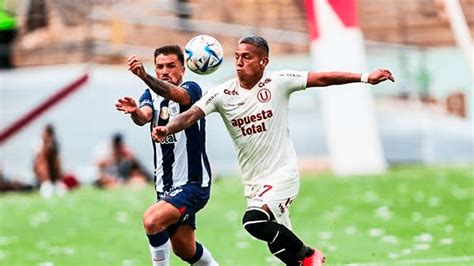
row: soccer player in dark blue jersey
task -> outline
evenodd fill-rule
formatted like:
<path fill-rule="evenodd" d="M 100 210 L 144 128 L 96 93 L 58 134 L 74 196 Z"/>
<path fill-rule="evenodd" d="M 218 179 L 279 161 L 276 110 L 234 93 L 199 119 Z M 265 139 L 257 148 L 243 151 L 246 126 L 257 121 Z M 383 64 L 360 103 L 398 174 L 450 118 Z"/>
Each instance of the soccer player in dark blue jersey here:
<path fill-rule="evenodd" d="M 143 222 L 149 241 L 153 265 L 158 266 L 169 265 L 170 249 L 170 242 L 175 254 L 185 261 L 192 265 L 218 265 L 208 250 L 201 244 L 195 240 L 195 214 L 204 207 L 210 197 L 211 174 L 210 167 L 205 149 L 205 120 L 201 119 L 187 130 L 171 135 L 159 143 L 153 142 L 155 186 L 158 200 L 144 214 Z M 167 45 L 155 50 L 154 57 L 156 78 L 146 73 L 142 61 L 135 56 L 131 56 L 128 61 L 129 70 L 150 86 L 154 90 L 146 89 L 140 98 L 138 106 L 133 98 L 128 97 L 120 98 L 116 104 L 116 109 L 130 115 L 134 123 L 141 126 L 150 123 L 150 129 L 158 125 L 165 125 L 175 117 L 188 109 L 201 97 L 202 93 L 200 86 L 194 82 L 182 82 L 185 69 L 182 49 L 176 45 Z"/>

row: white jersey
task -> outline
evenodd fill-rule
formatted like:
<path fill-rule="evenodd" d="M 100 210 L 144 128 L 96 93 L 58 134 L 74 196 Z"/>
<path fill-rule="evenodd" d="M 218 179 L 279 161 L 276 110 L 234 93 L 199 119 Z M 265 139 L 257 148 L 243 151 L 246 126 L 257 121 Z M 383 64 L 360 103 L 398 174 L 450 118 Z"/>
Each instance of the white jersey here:
<path fill-rule="evenodd" d="M 235 145 L 238 155 L 239 163 L 241 168 L 244 185 L 256 185 L 266 183 L 292 183 L 299 182 L 299 175 L 295 150 L 289 136 L 288 121 L 288 105 L 290 94 L 295 91 L 306 89 L 308 72 L 287 71 L 265 72 L 261 79 L 252 89 L 248 90 L 241 87 L 237 78 L 232 79 L 213 88 L 208 90 L 205 94 L 195 105 L 204 111 L 206 115 L 212 112 L 219 112 Z"/>

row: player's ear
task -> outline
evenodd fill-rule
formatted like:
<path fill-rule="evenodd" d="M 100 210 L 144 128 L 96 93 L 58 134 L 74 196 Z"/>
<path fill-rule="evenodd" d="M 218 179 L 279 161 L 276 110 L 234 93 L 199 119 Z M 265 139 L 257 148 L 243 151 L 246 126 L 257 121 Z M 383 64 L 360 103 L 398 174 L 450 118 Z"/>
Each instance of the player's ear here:
<path fill-rule="evenodd" d="M 268 57 L 264 57 L 260 60 L 260 64 L 262 67 L 266 67 L 269 61 Z"/>

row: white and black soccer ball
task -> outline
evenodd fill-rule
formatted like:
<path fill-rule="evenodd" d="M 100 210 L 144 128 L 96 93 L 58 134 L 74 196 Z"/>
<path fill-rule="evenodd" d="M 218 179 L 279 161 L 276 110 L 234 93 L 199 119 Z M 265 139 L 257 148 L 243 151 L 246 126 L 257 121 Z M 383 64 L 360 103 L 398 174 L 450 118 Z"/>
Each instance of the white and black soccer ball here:
<path fill-rule="evenodd" d="M 221 45 L 218 40 L 211 36 L 207 35 L 199 35 L 194 37 L 186 44 L 185 49 L 185 63 L 188 69 L 189 69 L 195 73 L 202 75 L 210 74 L 217 70 L 221 64 L 223 60 L 223 49 Z"/>

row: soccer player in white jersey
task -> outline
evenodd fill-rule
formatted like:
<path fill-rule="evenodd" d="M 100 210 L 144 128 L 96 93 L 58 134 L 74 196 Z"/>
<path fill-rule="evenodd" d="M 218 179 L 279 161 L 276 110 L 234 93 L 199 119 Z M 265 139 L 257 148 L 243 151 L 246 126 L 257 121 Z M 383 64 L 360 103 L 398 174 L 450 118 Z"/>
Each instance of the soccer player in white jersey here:
<path fill-rule="evenodd" d="M 195 240 L 195 214 L 204 207 L 210 197 L 211 172 L 205 149 L 205 119 L 199 119 L 185 131 L 173 134 L 161 142 L 153 142 L 155 172 L 154 170 L 155 185 L 158 200 L 145 212 L 143 222 L 149 241 L 149 245 L 153 266 L 164 266 L 169 265 L 170 249 L 170 240 L 174 253 L 182 259 L 192 265 L 207 266 L 213 266 L 218 265 L 206 248 Z M 146 73 L 142 63 L 137 57 L 131 56 L 128 61 L 129 70 L 146 82 L 153 91 L 146 89 L 139 101 L 138 107 L 134 99 L 128 97 L 120 98 L 116 104 L 116 109 L 130 115 L 134 123 L 141 126 L 150 123 L 150 130 L 157 125 L 165 125 L 171 121 L 178 115 L 191 107 L 202 95 L 201 88 L 194 82 L 183 82 L 184 69 L 184 58 L 181 47 L 174 45 L 168 45 L 156 49 L 154 55 L 156 78 Z"/>
<path fill-rule="evenodd" d="M 235 54 L 237 77 L 208 90 L 205 95 L 188 110 L 165 126 L 154 127 L 152 137 L 156 140 L 161 140 L 170 134 L 174 134 L 188 127 L 209 113 L 219 112 L 235 145 L 238 155 L 248 207 L 243 217 L 243 226 L 253 237 L 266 242 L 272 254 L 288 265 L 322 265 L 326 259 L 319 250 L 308 247 L 292 232 L 289 217 L 289 207 L 298 194 L 300 183 L 295 151 L 289 136 L 288 125 L 288 104 L 291 93 L 311 87 L 335 85 L 361 81 L 375 84 L 387 80 L 395 81 L 388 70 L 381 69 L 365 74 L 338 72 L 313 72 L 284 70 L 266 73 L 265 69 L 269 61 L 269 48 L 265 39 L 257 36 L 248 36 L 240 39 Z"/>

